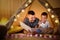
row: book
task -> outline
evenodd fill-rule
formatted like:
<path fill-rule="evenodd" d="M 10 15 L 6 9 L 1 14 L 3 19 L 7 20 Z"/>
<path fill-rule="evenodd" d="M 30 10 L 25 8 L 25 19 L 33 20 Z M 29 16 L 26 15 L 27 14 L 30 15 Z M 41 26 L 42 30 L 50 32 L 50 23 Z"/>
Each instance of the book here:
<path fill-rule="evenodd" d="M 32 31 L 31 27 L 30 27 L 24 23 L 22 22 L 20 22 L 21 27 L 27 31 L 31 31 L 32 33 Z"/>

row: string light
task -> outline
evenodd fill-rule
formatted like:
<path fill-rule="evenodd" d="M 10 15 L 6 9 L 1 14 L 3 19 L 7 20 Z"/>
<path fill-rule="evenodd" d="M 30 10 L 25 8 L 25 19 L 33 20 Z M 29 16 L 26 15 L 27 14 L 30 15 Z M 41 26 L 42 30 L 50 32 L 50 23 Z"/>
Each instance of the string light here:
<path fill-rule="evenodd" d="M 13 26 L 10 27 L 13 28 Z"/>
<path fill-rule="evenodd" d="M 17 19 L 14 19 L 14 21 L 17 21 Z"/>
<path fill-rule="evenodd" d="M 52 15 L 51 14 L 51 18 L 54 18 L 56 16 Z"/>
<path fill-rule="evenodd" d="M 52 38 L 52 35 L 49 35 L 49 38 Z"/>
<path fill-rule="evenodd" d="M 56 38 L 56 36 L 53 37 Z"/>
<path fill-rule="evenodd" d="M 33 1 L 31 0 L 27 1 L 30 3 Z"/>
<path fill-rule="evenodd" d="M 40 34 L 40 37 L 42 37 L 42 34 Z"/>
<path fill-rule="evenodd" d="M 14 38 L 16 36 L 13 34 L 11 34 L 11 38 Z"/>
<path fill-rule="evenodd" d="M 18 38 L 17 34 L 15 34 L 15 38 Z"/>
<path fill-rule="evenodd" d="M 35 37 L 38 37 L 38 34 L 35 34 Z"/>
<path fill-rule="evenodd" d="M 29 36 L 32 37 L 32 34 Z"/>
<path fill-rule="evenodd" d="M 53 13 L 54 13 L 54 11 L 50 11 Z"/>
<path fill-rule="evenodd" d="M 25 7 L 29 6 L 27 5 L 29 4 L 25 4 Z"/>
<path fill-rule="evenodd" d="M 26 34 L 28 35 L 24 34 L 12 34 L 11 37 L 18 38 L 30 37 L 34 37 L 32 36 L 37 37 L 39 37 L 38 34 L 35 34 L 35 36 L 31 34 L 31 35 Z M 44 35 L 40 37 L 47 38 L 56 38 L 58 36 L 54 35 Z"/>
<path fill-rule="evenodd" d="M 23 8 L 22 12 L 26 11 L 24 10 Z"/>
<path fill-rule="evenodd" d="M 47 38 L 47 35 L 44 35 L 44 38 Z"/>
<path fill-rule="evenodd" d="M 55 23 L 59 23 L 59 20 L 57 19 L 56 18 Z"/>
<path fill-rule="evenodd" d="M 17 16 L 18 17 L 20 17 L 19 13 Z"/>
<path fill-rule="evenodd" d="M 48 3 L 45 3 L 45 6 L 48 7 Z"/>
<path fill-rule="evenodd" d="M 52 9 L 48 8 L 47 11 L 50 12 L 51 10 Z"/>
<path fill-rule="evenodd" d="M 29 35 L 26 36 L 29 37 Z"/>

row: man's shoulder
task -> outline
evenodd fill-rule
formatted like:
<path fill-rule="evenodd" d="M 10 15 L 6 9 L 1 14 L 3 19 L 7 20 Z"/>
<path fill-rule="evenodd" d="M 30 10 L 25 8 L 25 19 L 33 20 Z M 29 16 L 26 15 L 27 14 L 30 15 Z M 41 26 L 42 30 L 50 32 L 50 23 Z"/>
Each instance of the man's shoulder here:
<path fill-rule="evenodd" d="M 25 23 L 29 21 L 28 20 L 30 19 L 26 18 L 22 21 Z"/>
<path fill-rule="evenodd" d="M 28 18 L 24 18 L 24 20 L 28 20 Z"/>
<path fill-rule="evenodd" d="M 34 19 L 39 21 L 39 19 L 38 18 Z"/>

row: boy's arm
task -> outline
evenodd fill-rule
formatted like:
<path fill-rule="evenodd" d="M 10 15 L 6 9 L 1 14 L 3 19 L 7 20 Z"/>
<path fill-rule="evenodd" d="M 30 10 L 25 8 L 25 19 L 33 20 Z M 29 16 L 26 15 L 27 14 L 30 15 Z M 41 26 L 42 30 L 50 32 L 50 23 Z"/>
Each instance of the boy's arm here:
<path fill-rule="evenodd" d="M 46 30 L 47 33 L 51 33 L 53 30 L 53 28 L 52 28 L 50 23 L 48 22 L 47 21 L 48 27 Z"/>

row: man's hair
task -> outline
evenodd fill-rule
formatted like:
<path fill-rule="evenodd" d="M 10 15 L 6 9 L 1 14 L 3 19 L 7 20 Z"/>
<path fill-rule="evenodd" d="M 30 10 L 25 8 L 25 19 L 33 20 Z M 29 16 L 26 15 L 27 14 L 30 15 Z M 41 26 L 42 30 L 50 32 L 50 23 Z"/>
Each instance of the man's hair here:
<path fill-rule="evenodd" d="M 33 15 L 35 15 L 35 12 L 31 10 L 32 11 L 28 11 L 28 14 Z"/>
<path fill-rule="evenodd" d="M 47 16 L 49 15 L 45 12 L 44 11 L 41 15 Z"/>

